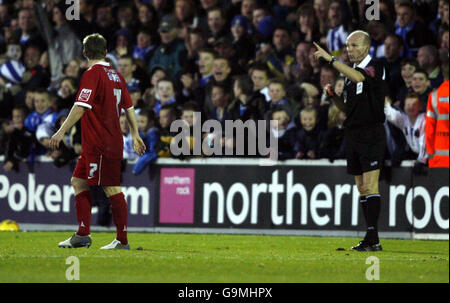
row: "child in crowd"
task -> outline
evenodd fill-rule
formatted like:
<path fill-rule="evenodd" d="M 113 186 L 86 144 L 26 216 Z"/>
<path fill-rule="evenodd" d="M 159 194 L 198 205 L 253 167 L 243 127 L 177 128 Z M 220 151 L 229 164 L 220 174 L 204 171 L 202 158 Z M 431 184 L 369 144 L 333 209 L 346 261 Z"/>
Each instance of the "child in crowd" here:
<path fill-rule="evenodd" d="M 294 150 L 297 134 L 297 130 L 294 124 L 290 123 L 290 119 L 288 113 L 286 109 L 282 107 L 277 107 L 272 112 L 270 123 L 270 130 L 272 134 L 278 141 L 278 160 L 294 159 L 295 155 L 295 150 Z M 274 127 L 278 121 L 278 131 Z"/>
<path fill-rule="evenodd" d="M 125 114 L 121 114 L 120 118 L 119 116 L 119 121 L 123 138 L 123 159 L 130 160 L 134 160 L 138 158 L 138 156 L 135 152 L 133 148 L 131 133 L 130 134 L 128 123 Z"/>
<path fill-rule="evenodd" d="M 52 102 L 50 94 L 44 90 L 39 90 L 34 93 L 34 99 L 33 97 L 35 111 L 28 115 L 25 120 L 25 126 L 28 130 L 32 132 L 36 132 L 38 125 L 45 123 L 50 123 L 54 125 L 57 117 L 57 113 L 53 110 L 52 106 Z"/>
<path fill-rule="evenodd" d="M 426 113 L 421 112 L 423 106 L 419 94 L 412 92 L 407 95 L 405 100 L 404 111 L 397 110 L 392 107 L 388 99 L 386 100 L 384 109 L 387 121 L 388 121 L 394 125 L 402 131 L 408 145 L 414 154 L 417 161 L 417 165 L 425 166 L 427 162 L 427 153 L 425 143 L 425 127 Z"/>
<path fill-rule="evenodd" d="M 345 159 L 345 150 L 344 131 L 343 124 L 346 118 L 345 113 L 338 109 L 336 105 L 330 105 L 328 116 L 328 128 L 324 134 L 323 140 L 320 145 L 320 157 L 329 159 L 331 163 L 336 159 Z M 338 93 L 335 91 L 336 95 Z"/>
<path fill-rule="evenodd" d="M 160 138 L 160 134 L 158 128 L 155 127 L 156 121 L 155 115 L 153 111 L 149 109 L 142 109 L 137 116 L 137 122 L 140 135 L 144 141 L 146 148 L 144 155 L 140 156 L 138 160 L 134 166 L 132 172 L 135 175 L 140 175 L 145 168 L 152 163 L 157 160 L 158 156 L 157 150 Z"/>
<path fill-rule="evenodd" d="M 286 110 L 290 115 L 290 107 L 288 101 L 286 97 L 286 89 L 285 85 L 282 80 L 276 79 L 272 79 L 269 83 L 269 88 L 270 104 L 271 108 L 282 106 L 282 107 L 286 108 Z"/>
<path fill-rule="evenodd" d="M 6 141 L 5 153 L 4 154 L 5 158 L 3 167 L 4 171 L 9 171 L 12 169 L 18 171 L 20 161 L 27 158 L 29 154 L 31 145 L 33 141 L 33 135 L 30 131 L 25 128 L 24 123 L 27 111 L 25 107 L 15 107 L 12 111 L 12 118 L 10 122 L 6 127 L 5 131 L 7 136 Z"/>
<path fill-rule="evenodd" d="M 319 151 L 320 143 L 323 138 L 323 134 L 321 130 L 317 127 L 318 121 L 318 110 L 312 107 L 308 107 L 303 109 L 300 113 L 300 120 L 302 128 L 297 134 L 297 140 L 295 149 L 296 151 L 296 159 L 315 159 L 319 158 Z"/>

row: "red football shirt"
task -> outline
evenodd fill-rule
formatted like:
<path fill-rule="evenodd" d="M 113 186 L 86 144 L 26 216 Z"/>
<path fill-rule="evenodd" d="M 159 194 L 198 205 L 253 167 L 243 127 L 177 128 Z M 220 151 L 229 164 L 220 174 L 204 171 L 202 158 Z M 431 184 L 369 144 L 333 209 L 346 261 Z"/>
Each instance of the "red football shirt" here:
<path fill-rule="evenodd" d="M 90 67 L 82 76 L 79 90 L 76 97 L 75 104 L 87 108 L 81 119 L 82 135 L 82 152 L 86 153 L 103 155 L 108 158 L 122 158 L 123 154 L 123 138 L 120 127 L 119 118 L 122 109 L 127 109 L 133 106 L 130 96 L 126 87 L 126 83 L 122 76 L 117 72 L 106 62 L 99 62 Z"/>

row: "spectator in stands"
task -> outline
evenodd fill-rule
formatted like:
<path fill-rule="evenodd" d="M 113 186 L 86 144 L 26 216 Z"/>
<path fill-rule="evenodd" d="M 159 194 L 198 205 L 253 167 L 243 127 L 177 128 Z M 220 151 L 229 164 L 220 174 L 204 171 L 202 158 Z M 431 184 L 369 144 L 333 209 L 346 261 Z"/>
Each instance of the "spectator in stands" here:
<path fill-rule="evenodd" d="M 314 53 L 318 50 L 314 47 L 311 47 L 311 48 L 308 55 L 309 63 L 312 69 L 308 79 L 307 82 L 314 83 L 314 85 L 319 86 L 320 80 L 321 66 L 322 66 L 320 61 L 319 60 L 315 60 Z M 342 60 L 342 56 L 341 54 L 341 58 Z"/>
<path fill-rule="evenodd" d="M 186 102 L 183 106 L 181 112 L 181 119 L 189 128 L 189 134 L 188 136 L 184 138 L 185 142 L 185 144 L 187 143 L 189 147 L 189 152 L 192 157 L 194 154 L 194 140 L 201 140 L 201 138 L 195 138 L 194 135 L 194 131 L 193 127 L 194 123 L 198 123 L 201 124 L 201 121 L 197 121 L 195 116 L 193 115 L 197 112 L 198 114 L 199 110 L 198 106 L 195 102 L 189 101 L 191 102 Z M 178 157 L 184 159 L 188 155 L 182 154 Z"/>
<path fill-rule="evenodd" d="M 244 122 L 250 119 L 255 121 L 262 120 L 265 114 L 268 109 L 268 104 L 266 101 L 264 96 L 258 91 L 254 91 L 253 87 L 253 83 L 251 79 L 248 75 L 239 75 L 234 77 L 233 86 L 233 93 L 235 98 L 230 104 L 228 108 L 228 112 L 230 112 L 233 117 L 233 120 L 240 120 Z"/>
<path fill-rule="evenodd" d="M 385 58 L 385 47 L 384 42 L 387 33 L 385 28 L 382 22 L 375 20 L 370 20 L 367 25 L 366 30 L 369 34 L 371 38 L 371 44 L 369 54 L 372 58 L 376 59 Z"/>
<path fill-rule="evenodd" d="M 118 62 L 120 58 L 120 57 L 131 54 L 131 34 L 129 30 L 125 28 L 121 29 L 120 29 L 115 33 L 114 38 L 115 43 L 114 47 L 106 56 L 106 58 L 112 60 L 112 64 L 117 70 L 118 66 Z"/>
<path fill-rule="evenodd" d="M 345 150 L 344 129 L 343 124 L 346 118 L 345 113 L 338 109 L 336 105 L 332 104 L 329 108 L 328 115 L 328 127 L 324 133 L 323 140 L 320 145 L 320 149 L 319 153 L 321 158 L 327 158 L 332 162 L 337 159 L 345 159 Z"/>
<path fill-rule="evenodd" d="M 289 123 L 290 121 L 289 115 L 285 109 L 280 107 L 275 107 L 271 112 L 270 119 L 271 131 L 273 136 L 277 139 L 278 143 L 278 160 L 282 160 L 291 159 L 295 158 L 295 152 L 294 147 L 296 143 L 297 135 L 297 130 L 294 124 Z M 279 128 L 275 131 L 275 125 Z"/>
<path fill-rule="evenodd" d="M 211 99 L 213 107 L 213 110 L 206 113 L 208 119 L 212 119 L 216 120 L 220 122 L 224 131 L 225 128 L 225 120 L 231 120 L 232 116 L 227 110 L 229 105 L 231 101 L 231 92 L 228 86 L 218 83 L 212 84 L 211 95 Z"/>
<path fill-rule="evenodd" d="M 24 159 L 28 157 L 30 149 L 33 139 L 33 134 L 24 127 L 24 123 L 27 112 L 26 108 L 22 107 L 15 107 L 12 111 L 12 118 L 9 123 L 3 124 L 3 130 L 6 135 L 5 141 L 6 145 L 4 155 L 4 163 L 3 168 L 6 172 L 12 169 L 18 171 L 19 167 L 19 162 Z"/>
<path fill-rule="evenodd" d="M 384 49 L 385 56 L 382 60 L 386 67 L 389 90 L 389 95 L 393 100 L 397 94 L 398 90 L 402 84 L 403 81 L 401 77 L 401 54 L 403 50 L 403 42 L 402 37 L 396 34 L 388 34 L 384 41 Z"/>
<path fill-rule="evenodd" d="M 159 98 L 157 90 L 157 87 L 158 81 L 164 78 L 168 77 L 168 75 L 164 68 L 160 66 L 154 66 L 151 71 L 149 77 L 150 75 L 150 87 L 145 90 L 143 95 L 142 97 L 145 105 L 151 107 L 152 107 L 156 104 L 156 100 L 160 99 Z"/>
<path fill-rule="evenodd" d="M 120 28 L 124 29 L 128 29 L 134 36 L 136 33 L 136 18 L 134 14 L 135 13 L 132 6 L 130 4 L 126 3 L 119 3 L 119 5 L 117 9 L 117 14 L 116 18 Z"/>
<path fill-rule="evenodd" d="M 425 143 L 425 120 L 426 113 L 421 112 L 423 107 L 420 97 L 417 93 L 413 92 L 407 95 L 405 100 L 404 111 L 394 109 L 387 98 L 384 109 L 387 121 L 395 125 L 398 129 L 402 131 L 408 145 L 414 154 L 412 159 L 416 159 L 421 165 L 426 165 L 427 161 L 427 155 Z M 406 156 L 405 159 L 411 159 L 410 157 Z"/>
<path fill-rule="evenodd" d="M 189 33 L 189 29 L 197 27 L 199 22 L 198 18 L 196 14 L 196 9 L 195 4 L 193 0 L 176 0 L 175 2 L 174 15 L 176 19 L 178 25 L 179 31 L 179 38 L 185 39 Z"/>
<path fill-rule="evenodd" d="M 313 71 L 309 60 L 309 53 L 312 47 L 312 44 L 308 42 L 298 42 L 295 53 L 295 63 L 290 65 L 289 69 L 285 69 L 285 74 L 286 80 L 292 83 L 300 83 L 304 81 L 309 81 L 310 78 Z"/>
<path fill-rule="evenodd" d="M 430 82 L 428 78 L 428 75 L 426 71 L 420 68 L 418 68 L 413 74 L 412 78 L 412 82 L 411 86 L 413 91 L 417 93 L 420 97 L 421 102 L 422 106 L 421 112 L 425 112 L 429 94 L 431 93 L 432 89 Z M 405 103 L 403 102 L 402 106 Z"/>
<path fill-rule="evenodd" d="M 230 35 L 229 31 L 226 25 L 226 19 L 225 15 L 223 11 L 220 7 L 215 7 L 208 9 L 207 14 L 208 26 L 209 32 L 207 41 L 209 45 L 213 46 L 215 42 L 222 37 L 229 37 Z"/>
<path fill-rule="evenodd" d="M 34 5 L 34 11 L 38 27 L 47 44 L 49 57 L 52 87 L 56 87 L 59 82 L 64 76 L 64 66 L 70 62 L 73 58 L 81 57 L 82 53 L 82 47 L 81 42 L 77 35 L 73 32 L 66 19 L 65 14 L 65 5 L 61 3 L 54 6 L 52 10 L 52 20 L 55 25 L 53 28 L 51 24 L 44 7 L 37 4 Z"/>
<path fill-rule="evenodd" d="M 123 146 L 123 159 L 130 160 L 134 160 L 138 158 L 139 156 L 135 152 L 133 148 L 132 140 L 131 135 L 129 128 L 128 122 L 127 122 L 125 114 L 121 114 L 119 118 L 120 125 L 123 138 L 124 145 Z"/>
<path fill-rule="evenodd" d="M 330 103 L 326 98 L 326 94 L 324 90 L 327 84 L 334 84 L 336 80 L 338 75 L 335 69 L 328 65 L 325 65 L 321 67 L 320 78 L 320 91 L 322 92 L 320 100 L 320 105 L 329 105 Z"/>
<path fill-rule="evenodd" d="M 294 34 L 294 40 L 296 43 L 303 42 L 308 42 L 310 43 L 315 42 L 319 42 L 321 37 L 319 28 L 319 24 L 316 18 L 314 8 L 312 4 L 308 3 L 304 3 L 298 8 L 297 13 L 297 20 L 298 24 L 297 26 L 297 30 Z"/>
<path fill-rule="evenodd" d="M 201 8 L 200 6 L 199 13 L 199 27 L 200 27 L 204 30 L 208 30 L 208 10 L 213 8 L 219 6 L 219 0 L 200 0 Z"/>
<path fill-rule="evenodd" d="M 17 104 L 16 97 L 20 91 L 22 82 L 24 79 L 25 71 L 25 67 L 20 59 L 22 53 L 20 45 L 13 41 L 11 41 L 7 46 L 7 54 L 0 60 L 4 63 L 0 63 L 0 118 L 6 119 L 10 116 L 12 108 Z"/>
<path fill-rule="evenodd" d="M 79 5 L 80 13 L 80 19 L 75 22 L 71 23 L 72 28 L 77 35 L 80 40 L 89 34 L 97 32 L 97 26 L 95 22 L 95 9 L 93 0 L 79 0 L 80 7 Z"/>
<path fill-rule="evenodd" d="M 247 18 L 241 15 L 234 17 L 231 23 L 231 31 L 233 38 L 233 47 L 235 51 L 235 57 L 237 60 L 237 64 L 243 68 L 247 69 L 248 62 L 252 59 L 255 53 L 255 48 L 254 43 L 251 38 L 248 34 L 250 24 Z"/>
<path fill-rule="evenodd" d="M 213 64 L 213 78 L 206 84 L 205 89 L 205 93 L 203 103 L 198 105 L 203 105 L 203 109 L 206 114 L 213 112 L 215 107 L 213 104 L 211 95 L 212 93 L 212 88 L 215 84 L 219 84 L 229 88 L 226 90 L 230 91 L 232 87 L 232 81 L 231 68 L 230 61 L 224 57 L 219 56 L 214 59 Z"/>
<path fill-rule="evenodd" d="M 442 49 L 443 51 L 448 53 L 449 51 L 449 29 L 447 28 L 440 33 L 438 41 L 439 48 L 440 52 Z"/>
<path fill-rule="evenodd" d="M 64 78 L 63 78 L 60 84 L 57 94 L 58 97 L 56 103 L 55 101 L 55 106 L 54 106 L 57 112 L 61 111 L 63 109 L 71 109 L 73 105 L 76 96 L 77 90 L 77 86 L 76 79 L 70 77 L 66 77 Z"/>
<path fill-rule="evenodd" d="M 241 15 L 246 17 L 250 23 L 253 17 L 253 12 L 257 4 L 257 1 L 255 0 L 242 0 L 240 13 Z"/>
<path fill-rule="evenodd" d="M 28 130 L 32 132 L 36 132 L 38 126 L 43 123 L 49 123 L 54 126 L 57 117 L 57 113 L 52 109 L 52 102 L 50 94 L 45 90 L 42 89 L 35 92 L 34 97 L 34 105 L 35 111 L 31 113 L 26 117 L 25 122 L 25 126 Z"/>
<path fill-rule="evenodd" d="M 342 46 L 346 44 L 346 42 L 348 35 L 348 29 L 344 26 L 343 13 L 342 3 L 338 0 L 332 0 L 328 8 L 328 17 L 330 28 L 328 31 L 326 39 L 328 49 L 331 54 L 336 57 L 340 57 L 340 51 Z"/>
<path fill-rule="evenodd" d="M 135 46 L 133 53 L 133 57 L 136 59 L 140 59 L 144 61 L 144 65 L 147 66 L 150 59 L 153 54 L 153 52 L 156 48 L 156 46 L 152 39 L 151 35 L 148 29 L 144 28 L 143 28 L 139 30 L 137 37 L 137 43 Z"/>
<path fill-rule="evenodd" d="M 268 68 L 265 64 L 255 64 L 251 67 L 250 72 L 251 78 L 253 82 L 254 86 L 253 87 L 254 91 L 258 91 L 265 96 L 267 102 L 269 102 L 270 101 L 269 90 L 268 86 L 270 81 L 270 72 Z"/>
<path fill-rule="evenodd" d="M 138 160 L 134 166 L 132 172 L 135 176 L 141 174 L 144 169 L 149 165 L 156 161 L 158 157 L 158 146 L 160 142 L 160 133 L 158 129 L 155 125 L 157 120 L 153 111 L 148 109 L 146 109 L 141 111 L 137 116 L 137 121 L 140 135 L 144 141 L 146 146 L 146 150 L 144 154 L 140 156 Z"/>
<path fill-rule="evenodd" d="M 64 73 L 66 77 L 70 77 L 76 79 L 77 81 L 78 82 L 81 77 L 81 72 L 82 68 L 81 67 L 82 61 L 80 58 L 76 58 L 72 60 L 65 66 L 64 71 Z"/>
<path fill-rule="evenodd" d="M 286 69 L 289 69 L 294 62 L 294 52 L 292 48 L 292 43 L 291 34 L 289 30 L 285 27 L 278 26 L 275 30 L 273 34 L 272 42 L 274 47 L 272 51 L 266 59 L 267 64 L 272 74 L 276 77 L 284 80 L 285 78 L 284 74 Z"/>
<path fill-rule="evenodd" d="M 136 68 L 136 64 L 134 58 L 130 55 L 124 55 L 122 56 L 121 56 L 118 62 L 118 70 L 122 75 L 127 85 L 127 89 L 129 90 L 134 89 L 140 89 L 141 85 L 140 80 L 133 77 L 133 72 L 135 72 Z"/>
<path fill-rule="evenodd" d="M 165 105 L 167 105 L 172 104 L 173 106 L 180 105 L 183 103 L 181 102 L 176 102 L 178 101 L 176 97 L 175 85 L 174 83 L 170 78 L 166 77 L 167 78 L 160 79 L 157 84 L 157 94 L 158 92 L 159 99 L 157 99 L 156 103 L 153 109 L 156 115 L 159 115 L 161 108 Z"/>
<path fill-rule="evenodd" d="M 416 12 L 414 7 L 411 3 L 407 2 L 402 2 L 398 4 L 396 9 L 397 15 L 397 20 L 395 24 L 395 33 L 399 35 L 403 38 L 405 47 L 405 56 L 410 57 L 415 57 L 417 53 L 419 47 L 429 44 L 432 40 L 433 36 L 431 32 L 427 28 L 420 20 L 416 19 Z"/>
<path fill-rule="evenodd" d="M 264 56 L 271 51 L 270 43 L 272 42 L 273 33 L 276 27 L 276 23 L 274 18 L 270 15 L 269 16 L 263 17 L 259 22 L 257 28 L 257 32 L 255 36 L 256 39 L 259 44 L 257 48 L 260 52 L 261 51 Z M 256 58 L 258 61 L 258 52 Z"/>
<path fill-rule="evenodd" d="M 96 12 L 96 28 L 99 34 L 101 34 L 106 40 L 108 44 L 108 49 L 112 49 L 115 42 L 113 38 L 115 33 L 120 29 L 112 14 L 112 8 L 109 4 L 105 2 L 101 2 L 101 4 L 97 7 Z"/>
<path fill-rule="evenodd" d="M 135 110 L 137 116 L 142 109 L 147 107 L 142 98 L 142 92 L 138 89 L 130 89 L 129 92 L 131 99 L 133 103 L 133 106 Z"/>
<path fill-rule="evenodd" d="M 300 113 L 300 120 L 302 128 L 298 131 L 297 136 L 297 143 L 295 147 L 296 154 L 295 159 L 317 159 L 320 155 L 320 143 L 323 139 L 323 134 L 317 126 L 318 122 L 318 114 L 317 109 L 313 108 L 304 108 Z"/>
<path fill-rule="evenodd" d="M 328 13 L 330 4 L 330 0 L 314 0 L 313 6 L 315 12 L 315 16 L 318 21 L 319 29 L 321 36 L 326 36 L 328 29 Z"/>
<path fill-rule="evenodd" d="M 396 101 L 394 102 L 393 106 L 399 109 L 403 108 L 403 102 L 407 94 L 412 91 L 412 83 L 413 75 L 416 69 L 419 68 L 418 63 L 415 59 L 410 58 L 406 58 L 401 61 L 401 73 L 403 84 L 398 90 L 396 97 Z"/>
<path fill-rule="evenodd" d="M 138 28 L 148 28 L 148 31 L 152 33 L 157 31 L 159 23 L 159 16 L 156 11 L 153 5 L 151 5 L 147 2 L 148 3 L 139 3 L 138 7 Z"/>
<path fill-rule="evenodd" d="M 20 41 L 20 44 L 25 47 L 31 44 L 39 45 L 39 48 L 44 49 L 45 47 L 45 42 L 36 27 L 36 23 L 32 9 L 26 8 L 22 8 L 18 13 L 18 27 L 13 34 L 14 40 Z"/>
<path fill-rule="evenodd" d="M 187 51 L 185 46 L 183 40 L 177 38 L 177 30 L 175 20 L 171 17 L 163 19 L 158 30 L 160 35 L 161 41 L 162 44 L 156 49 L 154 54 L 150 61 L 148 68 L 149 72 L 153 66 L 157 65 L 161 66 L 168 72 L 171 77 L 176 77 L 179 73 L 181 71 L 182 65 L 185 60 L 187 55 Z"/>
<path fill-rule="evenodd" d="M 251 21 L 252 25 L 252 29 L 251 31 L 252 33 L 256 33 L 257 31 L 258 25 L 262 18 L 263 19 L 265 17 L 271 16 L 270 15 L 269 11 L 266 6 L 258 5 L 253 9 L 253 11 Z"/>
<path fill-rule="evenodd" d="M 442 84 L 443 80 L 443 76 L 439 66 L 439 53 L 437 49 L 434 45 L 427 45 L 419 48 L 417 55 L 417 59 L 420 68 L 424 69 L 428 74 L 428 78 L 430 81 L 431 87 L 434 89 L 438 88 Z"/>
<path fill-rule="evenodd" d="M 187 51 L 187 59 L 183 66 L 183 73 L 188 73 L 192 75 L 198 72 L 198 68 L 199 52 L 206 47 L 206 37 L 204 32 L 199 28 L 192 28 L 194 29 L 189 29 L 188 34 L 185 39 L 185 43 Z"/>
<path fill-rule="evenodd" d="M 213 46 L 218 55 L 227 59 L 230 65 L 232 74 L 241 74 L 245 72 L 246 65 L 242 66 L 239 63 L 239 58 L 236 53 L 236 49 L 231 39 L 227 37 L 222 37 L 214 42 Z"/>
<path fill-rule="evenodd" d="M 159 141 L 156 146 L 156 151 L 159 157 L 171 157 L 172 155 L 170 149 L 170 145 L 173 139 L 177 134 L 170 131 L 170 126 L 178 117 L 178 113 L 176 108 L 171 104 L 166 104 L 161 107 L 160 112 L 158 116 L 159 124 Z"/>
<path fill-rule="evenodd" d="M 217 55 L 215 51 L 211 49 L 201 49 L 199 52 L 199 59 L 197 63 L 198 67 L 199 74 L 195 74 L 193 75 L 189 73 L 183 74 L 181 78 L 181 81 L 183 85 L 183 90 L 182 92 L 185 97 L 196 101 L 196 103 L 200 105 L 203 104 L 205 96 L 205 89 L 208 82 L 213 79 L 213 64 L 214 60 Z"/>
<path fill-rule="evenodd" d="M 286 96 L 286 89 L 285 85 L 283 81 L 279 79 L 272 79 L 269 83 L 269 93 L 270 99 L 269 104 L 269 108 L 272 109 L 276 107 L 281 107 L 285 109 L 289 116 L 292 115 L 292 111 L 290 105 Z"/>
<path fill-rule="evenodd" d="M 54 153 L 52 158 L 54 159 L 54 165 L 58 167 L 62 167 L 78 157 L 81 152 L 81 123 L 79 120 L 66 135 L 65 138 L 60 145 L 60 148 L 57 153 Z M 70 111 L 68 109 L 64 109 L 59 112 L 57 117 L 55 130 L 59 128 L 68 116 Z"/>

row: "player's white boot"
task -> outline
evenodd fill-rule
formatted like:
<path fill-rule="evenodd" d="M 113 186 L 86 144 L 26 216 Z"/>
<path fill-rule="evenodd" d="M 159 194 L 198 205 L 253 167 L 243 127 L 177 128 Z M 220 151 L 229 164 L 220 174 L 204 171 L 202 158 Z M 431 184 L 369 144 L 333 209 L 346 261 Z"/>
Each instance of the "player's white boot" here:
<path fill-rule="evenodd" d="M 125 245 L 122 244 L 119 240 L 115 239 L 111 242 L 111 243 L 100 248 L 104 250 L 119 249 L 124 249 L 128 250 L 130 249 L 129 244 Z"/>
<path fill-rule="evenodd" d="M 80 236 L 75 233 L 70 237 L 70 238 L 66 240 L 59 243 L 57 247 L 64 248 L 75 248 L 84 247 L 88 248 L 91 246 L 92 242 L 90 235 L 84 236 Z"/>

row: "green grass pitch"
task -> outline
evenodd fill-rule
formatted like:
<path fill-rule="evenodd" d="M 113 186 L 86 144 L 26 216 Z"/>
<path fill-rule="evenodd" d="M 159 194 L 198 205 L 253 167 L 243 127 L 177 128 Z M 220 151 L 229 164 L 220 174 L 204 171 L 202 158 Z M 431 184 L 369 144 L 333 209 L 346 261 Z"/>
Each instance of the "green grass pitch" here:
<path fill-rule="evenodd" d="M 90 248 L 62 249 L 57 247 L 57 243 L 70 237 L 71 232 L 0 232 L 0 283 L 32 282 L 37 283 L 44 282 L 77 283 L 88 282 L 153 283 L 151 282 L 176 283 L 338 283 L 344 282 L 353 283 L 383 283 L 428 282 L 449 283 L 449 241 L 430 241 L 382 239 L 383 252 L 353 252 L 348 249 L 359 240 L 355 238 L 339 238 L 283 236 L 230 235 L 133 233 L 129 233 L 130 251 L 103 251 L 98 248 L 114 240 L 115 233 L 92 233 L 93 244 Z M 78 256 L 80 268 L 80 280 L 66 280 L 66 272 L 71 265 L 66 264 L 66 259 L 71 256 Z M 366 259 L 371 256 L 376 256 L 379 260 L 379 280 L 366 280 L 366 272 L 373 263 L 366 265 Z M 342 247 L 346 250 L 335 250 Z"/>

